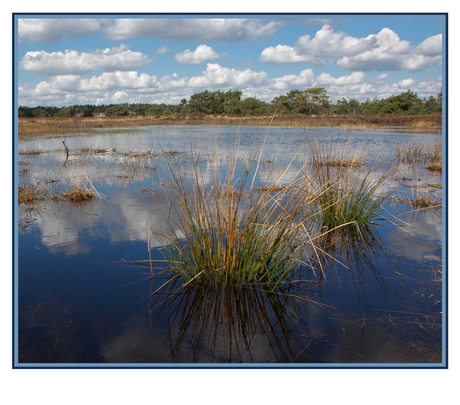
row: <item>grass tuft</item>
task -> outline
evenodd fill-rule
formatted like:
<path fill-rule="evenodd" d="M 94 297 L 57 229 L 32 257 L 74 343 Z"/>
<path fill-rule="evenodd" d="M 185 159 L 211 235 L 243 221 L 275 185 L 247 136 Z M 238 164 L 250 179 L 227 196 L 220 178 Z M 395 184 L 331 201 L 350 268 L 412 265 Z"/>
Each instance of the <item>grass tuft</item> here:
<path fill-rule="evenodd" d="M 402 198 L 398 197 L 392 197 L 398 203 L 403 203 L 408 205 L 413 208 L 418 210 L 422 210 L 430 208 L 438 208 L 442 207 L 442 201 L 430 192 L 430 188 L 436 185 L 427 185 L 429 189 L 424 189 L 424 187 L 418 186 L 420 187 L 414 186 L 412 188 L 412 198 L 406 197 Z"/>
<path fill-rule="evenodd" d="M 92 190 L 86 188 L 82 188 L 78 185 L 76 188 L 63 194 L 62 197 L 66 199 L 75 203 L 81 203 L 92 199 L 92 198 L 96 197 L 96 193 Z"/>
<path fill-rule="evenodd" d="M 428 169 L 430 171 L 432 171 L 438 173 L 442 173 L 442 162 L 434 162 L 430 164 L 425 168 Z"/>
<path fill-rule="evenodd" d="M 306 204 L 302 189 L 298 185 L 302 178 L 300 170 L 283 188 L 276 188 L 288 171 L 280 165 L 272 167 L 267 183 L 257 189 L 253 187 L 259 166 L 257 155 L 262 153 L 262 142 L 257 145 L 255 140 L 249 156 L 238 172 L 237 142 L 232 150 L 229 168 L 224 179 L 220 179 L 217 170 L 212 167 L 205 174 L 201 171 L 198 158 L 194 157 L 192 176 L 188 177 L 179 157 L 164 151 L 163 156 L 169 169 L 176 200 L 163 209 L 168 213 L 168 229 L 163 229 L 150 222 L 149 247 L 151 238 L 155 237 L 162 247 L 161 251 L 173 271 L 184 280 L 184 286 L 191 284 L 220 285 L 239 288 L 256 284 L 266 291 L 274 291 L 289 282 L 294 271 L 305 264 L 299 255 L 306 249 L 303 240 L 305 225 L 299 217 Z M 211 186 L 205 186 L 204 177 L 211 178 Z M 198 155 L 192 151 L 191 156 Z M 241 172 L 241 177 L 236 176 Z"/>
<path fill-rule="evenodd" d="M 429 164 L 435 167 L 442 164 L 442 145 L 440 141 L 428 142 L 414 142 L 416 141 L 404 144 L 395 144 L 394 148 L 396 159 L 400 162 L 411 164 Z"/>
<path fill-rule="evenodd" d="M 18 203 L 28 203 L 36 201 L 42 198 L 42 196 L 39 188 L 29 184 L 20 184 L 18 187 Z"/>
<path fill-rule="evenodd" d="M 359 147 L 354 151 L 351 158 L 347 158 L 349 144 L 344 148 L 338 148 L 334 141 L 330 140 L 326 143 L 314 138 L 308 138 L 310 157 L 317 172 L 308 180 L 317 195 L 315 199 L 316 206 L 312 205 L 315 209 L 314 218 L 322 227 L 328 230 L 350 224 L 361 226 L 370 224 L 382 212 L 385 196 L 379 194 L 381 186 L 393 173 L 394 169 L 391 165 L 383 170 L 378 160 L 374 158 L 372 164 L 364 164 L 371 152 L 364 154 Z M 342 162 L 351 162 L 346 165 Z"/>

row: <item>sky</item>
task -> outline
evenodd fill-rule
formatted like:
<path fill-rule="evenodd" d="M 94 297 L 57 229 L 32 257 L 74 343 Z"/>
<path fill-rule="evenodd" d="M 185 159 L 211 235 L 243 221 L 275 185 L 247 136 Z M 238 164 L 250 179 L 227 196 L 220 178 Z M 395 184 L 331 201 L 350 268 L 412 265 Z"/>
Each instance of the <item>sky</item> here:
<path fill-rule="evenodd" d="M 393 15 L 376 14 L 364 15 L 328 14 L 324 15 L 292 14 L 251 14 L 155 15 L 147 14 L 127 15 L 17 15 L 16 51 L 18 104 L 24 106 L 106 105 L 124 103 L 154 103 L 179 104 L 182 99 L 206 90 L 215 91 L 241 90 L 244 98 L 255 97 L 267 102 L 292 90 L 303 90 L 314 87 L 324 87 L 334 104 L 338 99 L 356 99 L 362 102 L 367 99 L 384 98 L 409 90 L 417 92 L 420 98 L 436 95 L 442 90 L 444 16 L 435 14 Z"/>

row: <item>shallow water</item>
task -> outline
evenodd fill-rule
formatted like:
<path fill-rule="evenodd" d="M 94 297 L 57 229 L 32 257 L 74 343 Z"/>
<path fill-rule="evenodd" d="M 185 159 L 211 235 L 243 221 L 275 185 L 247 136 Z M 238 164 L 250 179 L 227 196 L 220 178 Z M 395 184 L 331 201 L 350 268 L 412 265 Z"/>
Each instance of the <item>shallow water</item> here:
<path fill-rule="evenodd" d="M 118 134 L 84 134 L 64 137 L 71 154 L 67 160 L 61 137 L 19 142 L 18 173 L 20 181 L 36 185 L 57 194 L 77 185 L 95 188 L 101 197 L 80 205 L 57 199 L 19 206 L 17 292 L 18 364 L 146 364 L 180 363 L 331 364 L 438 364 L 443 361 L 442 296 L 442 212 L 440 208 L 416 210 L 401 200 L 419 191 L 442 203 L 442 189 L 431 187 L 442 182 L 440 175 L 429 172 L 422 166 L 404 166 L 385 183 L 379 192 L 397 197 L 386 207 L 385 217 L 355 241 L 331 246 L 323 277 L 314 277 L 307 271 L 295 275 L 300 281 L 284 292 L 274 296 L 258 291 L 246 291 L 236 300 L 231 291 L 194 288 L 178 296 L 151 295 L 166 279 L 149 279 L 150 269 L 140 261 L 149 259 L 148 242 L 150 221 L 166 229 L 167 217 L 163 208 L 174 199 L 170 174 L 160 154 L 161 149 L 181 160 L 186 173 L 192 176 L 191 161 L 197 159 L 202 170 L 204 186 L 212 185 L 212 173 L 226 174 L 232 150 L 238 141 L 238 159 L 244 168 L 256 131 L 254 127 L 194 126 L 160 127 L 155 126 Z M 438 139 L 439 135 L 377 131 L 342 131 L 338 128 L 268 128 L 264 149 L 257 157 L 259 164 L 255 173 L 255 187 L 265 185 L 275 163 L 295 161 L 286 174 L 286 182 L 308 159 L 307 135 L 331 142 L 352 154 L 357 147 L 367 152 L 368 162 L 379 156 L 383 159 L 382 171 L 394 159 L 393 144 Z M 152 258 L 162 259 L 159 245 L 153 240 Z M 258 128 L 258 138 L 262 137 L 267 128 Z M 236 173 L 236 182 L 242 175 L 242 169 Z"/>

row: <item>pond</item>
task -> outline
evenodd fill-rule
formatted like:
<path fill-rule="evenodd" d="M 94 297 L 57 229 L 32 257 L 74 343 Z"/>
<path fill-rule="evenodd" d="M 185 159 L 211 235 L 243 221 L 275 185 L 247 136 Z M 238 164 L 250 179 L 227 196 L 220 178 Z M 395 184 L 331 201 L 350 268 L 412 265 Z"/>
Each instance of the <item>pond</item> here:
<path fill-rule="evenodd" d="M 207 126 L 155 126 L 21 141 L 17 163 L 19 185 L 28 184 L 41 191 L 42 199 L 18 205 L 16 297 L 17 366 L 163 366 L 183 364 L 296 366 L 355 365 L 440 365 L 445 359 L 445 340 L 442 266 L 443 250 L 442 174 L 428 170 L 426 153 L 441 143 L 441 135 L 396 132 L 391 130 L 354 131 L 337 128 L 306 128 Z M 174 264 L 164 260 L 171 239 L 154 237 L 153 229 L 175 234 L 179 241 L 186 238 L 180 216 L 181 199 L 176 190 L 181 181 L 200 186 L 213 219 L 220 213 L 215 187 L 227 187 L 230 175 L 232 190 L 243 187 L 242 196 L 252 202 L 270 193 L 270 207 L 280 205 L 278 190 L 288 190 L 303 173 L 326 172 L 313 155 L 333 150 L 332 154 L 347 160 L 357 156 L 363 166 L 342 169 L 373 182 L 383 178 L 372 198 L 381 200 L 384 208 L 368 224 L 358 227 L 353 224 L 330 230 L 303 206 L 295 215 L 291 226 L 295 229 L 301 215 L 310 215 L 312 219 L 303 229 L 313 243 L 301 251 L 301 258 L 279 288 L 256 287 L 235 288 L 222 281 L 205 283 L 173 273 Z M 94 191 L 95 197 L 78 204 L 63 198 L 64 193 L 77 187 Z M 412 153 L 413 159 L 400 157 L 404 145 L 425 145 L 425 155 Z M 331 189 L 313 193 L 311 206 L 318 207 L 318 198 Z M 283 207 L 283 213 L 295 203 L 291 199 Z M 228 230 L 221 239 L 231 240 Z"/>

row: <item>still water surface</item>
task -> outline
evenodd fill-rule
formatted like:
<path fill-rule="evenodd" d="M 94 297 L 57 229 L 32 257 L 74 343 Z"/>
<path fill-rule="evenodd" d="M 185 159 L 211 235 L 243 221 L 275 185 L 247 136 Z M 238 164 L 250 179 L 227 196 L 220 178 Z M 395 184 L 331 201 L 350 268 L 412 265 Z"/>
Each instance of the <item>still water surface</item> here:
<path fill-rule="evenodd" d="M 347 268 L 330 259 L 321 280 L 298 283 L 298 287 L 275 296 L 249 291 L 237 299 L 224 289 L 191 290 L 177 296 L 151 295 L 167 279 L 149 280 L 150 269 L 141 263 L 148 258 L 149 221 L 166 229 L 167 219 L 162 207 L 172 199 L 171 179 L 164 163 L 158 156 L 161 147 L 170 153 L 182 156 L 187 171 L 191 146 L 199 157 L 205 181 L 210 184 L 213 171 L 226 174 L 231 152 L 238 140 L 238 155 L 243 163 L 254 141 L 255 127 L 196 126 L 164 127 L 154 126 L 117 134 L 85 134 L 65 137 L 70 153 L 68 161 L 61 137 L 19 142 L 18 173 L 20 180 L 43 187 L 57 194 L 76 185 L 93 186 L 101 197 L 80 205 L 57 199 L 39 202 L 32 207 L 21 204 L 18 210 L 18 362 L 22 364 L 67 363 L 115 364 L 214 363 L 296 364 L 380 363 L 440 363 L 443 358 L 442 319 L 442 213 L 441 208 L 418 210 L 396 200 L 387 205 L 386 218 L 370 229 L 365 243 L 331 248 L 330 256 L 348 264 Z M 264 183 L 275 161 L 296 159 L 300 166 L 308 159 L 308 135 L 353 152 L 357 147 L 371 150 L 367 157 L 370 161 L 378 154 L 387 164 L 394 159 L 393 147 L 395 143 L 431 141 L 440 135 L 375 131 L 343 131 L 338 128 L 301 129 L 271 127 L 268 131 L 256 178 L 257 185 Z M 381 192 L 400 198 L 413 196 L 414 187 L 442 203 L 442 189 L 431 187 L 441 183 L 441 176 L 416 165 L 403 167 L 383 185 Z M 152 258 L 162 259 L 158 245 L 153 241 Z M 258 128 L 258 137 L 262 136 L 266 128 Z"/>

